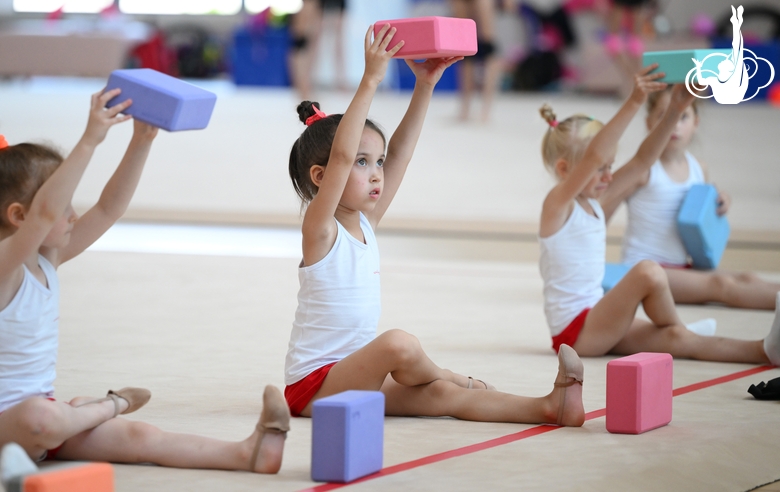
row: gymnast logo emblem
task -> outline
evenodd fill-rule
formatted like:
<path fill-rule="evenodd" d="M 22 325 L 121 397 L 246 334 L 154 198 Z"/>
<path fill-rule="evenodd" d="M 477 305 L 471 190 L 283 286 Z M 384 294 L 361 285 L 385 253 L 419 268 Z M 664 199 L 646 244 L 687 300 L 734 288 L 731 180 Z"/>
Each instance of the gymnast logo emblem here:
<path fill-rule="evenodd" d="M 742 16 L 744 9 L 740 5 L 737 10 L 732 6 L 732 16 L 730 20 L 733 28 L 732 50 L 729 54 L 721 53 L 710 53 L 701 60 L 693 59 L 695 67 L 688 72 L 685 79 L 686 88 L 695 96 L 704 99 L 712 97 L 720 104 L 737 104 L 751 99 L 757 95 L 760 90 L 768 86 L 774 80 L 774 68 L 770 62 L 764 58 L 756 56 L 751 50 L 744 48 L 741 27 L 743 20 Z M 749 81 L 760 71 L 769 68 L 769 80 L 751 94 L 747 95 Z M 696 91 L 703 91 L 707 87 L 712 88 L 712 94 L 708 96 L 701 96 Z M 714 65 L 717 61 L 717 71 L 704 67 Z"/>

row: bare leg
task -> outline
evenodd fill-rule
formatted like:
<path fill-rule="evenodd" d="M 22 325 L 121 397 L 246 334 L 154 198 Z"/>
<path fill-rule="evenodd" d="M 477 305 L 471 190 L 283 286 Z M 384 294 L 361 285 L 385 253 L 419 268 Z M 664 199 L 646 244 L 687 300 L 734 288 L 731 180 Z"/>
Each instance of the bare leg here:
<path fill-rule="evenodd" d="M 115 404 L 110 400 L 81 406 L 77 408 L 67 403 L 51 401 L 41 397 L 35 397 L 26 400 L 0 414 L 0 447 L 9 442 L 15 442 L 23 447 L 32 459 L 39 459 L 47 450 L 55 448 L 73 436 L 86 430 L 94 428 L 114 418 Z M 121 412 L 128 408 L 127 400 L 119 399 L 119 411 Z M 81 402 L 95 400 L 91 397 L 84 397 Z"/>
<path fill-rule="evenodd" d="M 474 391 L 468 389 L 468 378 L 436 366 L 423 351 L 415 337 L 399 330 L 392 330 L 382 334 L 365 347 L 352 354 L 333 366 L 320 389 L 301 413 L 310 417 L 313 401 L 343 391 L 354 389 L 384 391 L 387 397 L 386 410 L 387 415 L 447 415 L 469 420 L 536 423 L 553 423 L 557 421 L 563 393 L 568 402 L 561 418 L 562 425 L 581 425 L 584 414 L 581 404 L 581 386 L 577 384 L 565 387 L 556 387 L 547 397 L 537 398 L 521 397 L 493 391 Z M 569 370 L 562 367 L 555 382 L 565 383 L 570 381 Z"/>
<path fill-rule="evenodd" d="M 476 85 L 475 81 L 476 73 L 473 61 L 466 59 L 461 62 L 459 69 L 459 88 L 461 103 L 461 107 L 459 117 L 460 121 L 468 121 L 470 114 L 470 108 L 474 90 Z M 451 0 L 452 11 L 454 16 L 460 18 L 472 18 L 473 14 L 470 7 L 470 2 L 467 0 Z"/>
<path fill-rule="evenodd" d="M 57 455 L 61 459 L 72 460 L 105 461 L 120 463 L 152 463 L 168 467 L 237 470 L 245 470 L 260 473 L 275 473 L 280 469 L 285 437 L 284 432 L 269 432 L 267 424 L 272 421 L 284 428 L 289 428 L 289 412 L 286 423 L 265 411 L 270 406 L 282 407 L 287 412 L 286 403 L 278 390 L 270 392 L 267 388 L 264 396 L 264 411 L 259 425 L 247 439 L 239 442 L 228 442 L 200 436 L 165 432 L 149 424 L 117 418 L 112 419 L 93 429 L 81 433 L 67 440 Z M 254 463 L 250 461 L 260 438 L 259 451 Z"/>
<path fill-rule="evenodd" d="M 632 325 L 638 307 L 641 302 L 646 313 L 657 327 L 665 327 L 673 325 L 684 326 L 677 313 L 664 271 L 658 264 L 648 261 L 642 261 L 632 268 L 620 282 L 608 292 L 589 312 L 580 335 L 573 348 L 582 356 L 600 356 L 608 353 L 625 337 Z"/>
<path fill-rule="evenodd" d="M 430 360 L 423 351 L 417 338 L 400 330 L 390 330 L 381 334 L 369 344 L 334 365 L 325 379 L 322 386 L 302 412 L 302 416 L 310 416 L 312 403 L 318 399 L 352 389 L 372 390 L 379 391 L 389 373 L 395 381 L 407 386 L 414 386 L 428 383 L 438 380 L 444 380 L 466 389 L 469 384 L 468 377 L 440 368 Z M 478 383 L 475 389 L 485 388 Z"/>
<path fill-rule="evenodd" d="M 386 414 L 396 416 L 450 416 L 464 420 L 521 423 L 554 423 L 567 426 L 581 426 L 584 422 L 584 410 L 582 404 L 582 385 L 572 381 L 571 372 L 562 363 L 555 381 L 558 385 L 546 396 L 534 398 L 509 394 L 496 391 L 472 392 L 448 381 L 438 380 L 428 384 L 413 386 L 406 386 L 398 383 L 391 376 L 387 377 L 381 389 L 386 396 Z M 569 349 L 579 367 L 578 379 L 581 384 L 582 377 L 581 364 L 574 351 Z"/>
<path fill-rule="evenodd" d="M 582 332 L 574 347 L 583 356 L 596 356 L 612 353 L 624 355 L 645 351 L 670 353 L 674 357 L 726 362 L 765 363 L 769 361 L 764 349 L 764 340 L 749 341 L 698 335 L 686 329 L 676 312 L 664 270 L 654 262 L 642 261 L 629 271 L 624 278 L 597 303 L 587 316 Z M 635 311 L 641 301 L 651 322 L 634 319 Z"/>
<path fill-rule="evenodd" d="M 733 307 L 771 310 L 775 308 L 775 298 L 780 289 L 780 284 L 768 282 L 751 273 L 735 273 L 718 270 L 710 271 L 704 271 L 673 269 L 666 269 L 673 297 L 676 302 L 687 304 L 702 304 L 710 302 L 717 302 Z"/>
<path fill-rule="evenodd" d="M 484 74 L 482 93 L 482 105 L 481 118 L 482 122 L 489 122 L 491 110 L 494 98 L 497 91 L 502 70 L 502 60 L 497 56 L 491 56 L 485 61 Z"/>
<path fill-rule="evenodd" d="M 321 13 L 315 0 L 305 0 L 301 10 L 292 16 L 290 29 L 294 40 L 305 40 L 305 46 L 291 49 L 288 59 L 288 64 L 292 83 L 302 100 L 311 100 L 312 96 L 312 85 L 314 66 L 314 56 L 321 26 Z"/>

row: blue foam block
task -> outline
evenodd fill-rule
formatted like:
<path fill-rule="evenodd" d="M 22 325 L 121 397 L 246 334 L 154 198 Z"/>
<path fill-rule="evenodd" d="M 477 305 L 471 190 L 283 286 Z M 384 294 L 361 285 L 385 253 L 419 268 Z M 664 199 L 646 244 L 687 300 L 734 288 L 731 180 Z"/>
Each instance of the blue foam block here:
<path fill-rule="evenodd" d="M 659 80 L 660 82 L 673 83 L 683 83 L 689 71 L 695 67 L 694 59 L 704 62 L 702 68 L 705 76 L 718 75 L 718 65 L 725 58 L 718 56 L 713 56 L 706 59 L 707 55 L 718 53 L 729 55 L 732 50 L 720 49 L 691 49 L 689 50 L 678 50 L 647 52 L 643 54 L 643 66 L 647 66 L 653 63 L 658 63 L 659 67 L 654 71 L 660 71 L 665 72 L 665 76 Z"/>
<path fill-rule="evenodd" d="M 718 192 L 714 186 L 706 184 L 692 186 L 688 192 L 679 211 L 677 220 L 679 232 L 686 249 L 692 260 L 694 267 L 700 269 L 713 269 L 717 267 L 727 244 L 730 233 L 730 228 L 727 218 L 716 214 Z"/>
<path fill-rule="evenodd" d="M 605 266 L 605 273 L 602 282 L 602 286 L 605 293 L 612 289 L 625 275 L 631 268 L 629 265 L 616 263 L 607 263 Z"/>
<path fill-rule="evenodd" d="M 111 107 L 130 98 L 134 102 L 124 113 L 151 125 L 170 131 L 202 129 L 208 125 L 216 100 L 215 94 L 175 78 L 151 69 L 123 69 L 113 71 L 109 78 L 106 89 L 122 88 L 121 94 L 109 101 L 106 107 Z"/>
<path fill-rule="evenodd" d="M 381 470 L 383 461 L 383 442 L 385 398 L 383 393 L 376 391 L 347 391 L 314 401 L 312 415 L 312 455 L 311 476 L 313 481 L 334 482 L 348 482 Z"/>

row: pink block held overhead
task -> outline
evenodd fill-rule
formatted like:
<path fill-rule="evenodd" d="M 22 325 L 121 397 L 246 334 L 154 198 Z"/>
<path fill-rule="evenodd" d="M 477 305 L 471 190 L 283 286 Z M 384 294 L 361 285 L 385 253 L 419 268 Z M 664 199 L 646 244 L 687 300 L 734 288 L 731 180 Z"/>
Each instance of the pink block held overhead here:
<path fill-rule="evenodd" d="M 634 355 L 613 360 L 607 364 L 607 381 L 606 428 L 610 433 L 639 434 L 668 424 L 672 418 L 672 408 L 673 386 L 672 378 L 673 360 L 671 354 L 642 352 Z"/>
<path fill-rule="evenodd" d="M 377 21 L 374 26 L 374 35 L 378 33 L 385 24 L 389 24 L 397 30 L 388 48 L 392 48 L 400 41 L 404 40 L 404 45 L 394 57 L 406 59 L 417 59 L 440 58 L 458 56 L 471 56 L 477 52 L 477 38 L 476 23 L 471 19 L 431 16 L 427 17 Z"/>

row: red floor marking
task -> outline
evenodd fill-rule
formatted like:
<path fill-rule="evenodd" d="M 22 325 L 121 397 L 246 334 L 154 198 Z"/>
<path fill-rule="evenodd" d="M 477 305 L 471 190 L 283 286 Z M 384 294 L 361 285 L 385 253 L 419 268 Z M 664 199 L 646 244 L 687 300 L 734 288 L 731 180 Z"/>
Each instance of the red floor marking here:
<path fill-rule="evenodd" d="M 522 431 L 479 443 L 436 454 L 384 468 L 378 472 L 347 483 L 327 483 L 299 491 L 301 492 L 324 492 L 391 475 L 426 465 L 492 448 L 550 432 L 563 427 L 548 425 L 539 425 Z M 753 375 L 776 368 L 774 366 L 761 366 L 679 388 L 673 391 L 673 396 L 678 396 Z M 585 419 L 586 421 L 606 416 L 606 408 L 596 410 L 586 413 Z"/>

